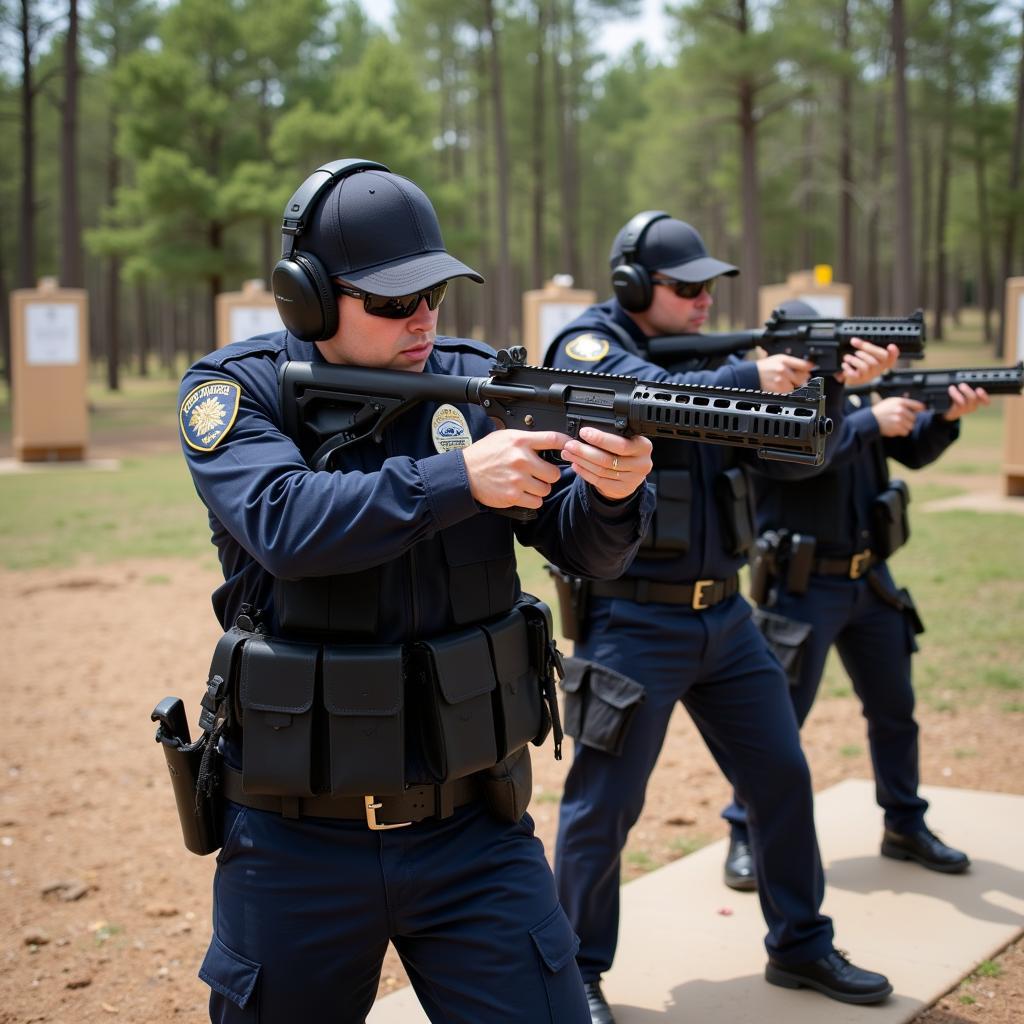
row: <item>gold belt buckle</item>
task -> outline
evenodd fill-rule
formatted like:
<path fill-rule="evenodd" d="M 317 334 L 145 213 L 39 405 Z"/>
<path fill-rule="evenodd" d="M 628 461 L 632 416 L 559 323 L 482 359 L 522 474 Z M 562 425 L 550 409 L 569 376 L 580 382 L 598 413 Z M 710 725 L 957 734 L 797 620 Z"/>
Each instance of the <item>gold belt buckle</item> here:
<path fill-rule="evenodd" d="M 710 579 L 696 580 L 693 585 L 693 593 L 691 601 L 691 606 L 693 610 L 704 610 L 711 606 L 706 603 L 705 592 L 708 588 L 712 587 L 715 581 Z"/>
<path fill-rule="evenodd" d="M 392 823 L 379 823 L 376 818 L 376 812 L 383 806 L 381 802 L 375 800 L 374 796 L 365 794 L 364 798 L 366 819 L 368 828 L 375 831 L 380 830 L 389 830 L 404 827 L 412 824 L 411 821 Z"/>
<path fill-rule="evenodd" d="M 859 579 L 867 570 L 870 566 L 870 561 L 872 557 L 872 553 L 870 549 L 865 549 L 864 551 L 853 555 L 850 560 L 849 577 L 854 580 Z"/>

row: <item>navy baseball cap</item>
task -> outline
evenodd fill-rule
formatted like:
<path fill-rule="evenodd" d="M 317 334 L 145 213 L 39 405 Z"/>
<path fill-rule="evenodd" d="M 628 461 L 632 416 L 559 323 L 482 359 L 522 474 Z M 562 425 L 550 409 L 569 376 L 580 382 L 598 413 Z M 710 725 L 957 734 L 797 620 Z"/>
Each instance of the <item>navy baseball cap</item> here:
<path fill-rule="evenodd" d="M 701 282 L 720 276 L 735 276 L 739 274 L 739 268 L 710 256 L 699 233 L 689 224 L 670 217 L 663 217 L 653 221 L 643 232 L 634 262 L 676 280 L 686 282 Z M 613 268 L 623 262 L 624 241 L 627 228 L 623 227 L 615 238 L 611 249 L 610 262 Z"/>
<path fill-rule="evenodd" d="M 790 299 L 780 304 L 777 308 L 779 312 L 786 316 L 803 317 L 809 317 L 820 316 L 819 311 L 805 301 L 798 299 Z"/>
<path fill-rule="evenodd" d="M 339 278 L 366 292 L 388 297 L 405 295 L 424 290 L 451 278 L 466 277 L 483 284 L 483 276 L 446 252 L 436 212 L 426 194 L 409 179 L 390 172 L 366 169 L 341 178 L 319 204 L 297 243 L 297 249 L 317 255 L 329 276 Z"/>

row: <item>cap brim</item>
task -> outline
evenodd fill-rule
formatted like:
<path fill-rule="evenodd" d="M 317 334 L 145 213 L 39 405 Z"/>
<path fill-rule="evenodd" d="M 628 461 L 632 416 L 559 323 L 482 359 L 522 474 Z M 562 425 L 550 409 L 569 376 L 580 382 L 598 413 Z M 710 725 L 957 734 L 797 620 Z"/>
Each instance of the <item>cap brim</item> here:
<path fill-rule="evenodd" d="M 467 277 L 482 284 L 484 280 L 480 274 L 442 250 L 434 252 L 415 254 L 387 264 L 359 270 L 333 274 L 364 291 L 387 297 L 406 295 L 429 288 L 446 280 L 458 277 Z"/>
<path fill-rule="evenodd" d="M 714 258 L 707 256 L 698 258 L 676 266 L 651 268 L 658 272 L 679 281 L 686 282 L 699 282 L 706 281 L 719 276 L 736 276 L 740 272 L 738 268 Z"/>

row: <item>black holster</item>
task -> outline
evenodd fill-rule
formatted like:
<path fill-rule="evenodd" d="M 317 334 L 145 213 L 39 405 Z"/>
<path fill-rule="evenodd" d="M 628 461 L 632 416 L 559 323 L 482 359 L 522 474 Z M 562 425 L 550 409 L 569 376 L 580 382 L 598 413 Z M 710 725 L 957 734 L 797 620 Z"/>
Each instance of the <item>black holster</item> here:
<path fill-rule="evenodd" d="M 767 531 L 754 542 L 750 560 L 750 576 L 749 593 L 751 601 L 757 605 L 763 605 L 771 603 L 777 579 L 777 553 L 779 545 L 779 535 L 774 531 Z"/>
<path fill-rule="evenodd" d="M 232 692 L 242 649 L 246 642 L 257 635 L 251 619 L 244 612 L 237 624 L 222 635 L 215 649 L 204 695 L 201 702 L 202 710 L 199 721 L 202 736 L 192 743 L 183 703 L 180 698 L 167 697 L 158 704 L 150 716 L 157 723 L 156 741 L 161 743 L 169 772 L 185 846 L 193 853 L 205 855 L 219 849 L 223 841 L 223 802 L 220 784 L 221 755 L 219 750 L 221 737 L 233 719 Z"/>
<path fill-rule="evenodd" d="M 909 489 L 903 480 L 892 480 L 885 489 L 872 502 L 871 510 L 874 539 L 873 551 L 880 559 L 885 560 L 906 543 L 910 535 L 909 520 L 907 510 L 910 499 Z"/>
<path fill-rule="evenodd" d="M 581 643 L 586 637 L 586 621 L 589 609 L 590 593 L 590 581 L 566 574 L 556 566 L 546 563 L 544 567 L 554 582 L 561 624 L 561 633 L 568 640 Z"/>
<path fill-rule="evenodd" d="M 490 813 L 500 820 L 516 824 L 527 810 L 532 794 L 532 765 L 528 746 L 525 746 L 480 774 L 483 796 Z"/>
<path fill-rule="evenodd" d="M 159 723 L 155 739 L 161 743 L 171 780 L 174 797 L 185 846 L 190 851 L 199 855 L 206 855 L 219 849 L 222 844 L 223 813 L 219 787 L 207 788 L 201 785 L 204 763 L 208 766 L 211 758 L 216 757 L 215 750 L 207 752 L 211 739 L 210 733 L 204 733 L 196 742 L 191 742 L 181 698 L 167 697 L 156 706 L 151 717 Z"/>

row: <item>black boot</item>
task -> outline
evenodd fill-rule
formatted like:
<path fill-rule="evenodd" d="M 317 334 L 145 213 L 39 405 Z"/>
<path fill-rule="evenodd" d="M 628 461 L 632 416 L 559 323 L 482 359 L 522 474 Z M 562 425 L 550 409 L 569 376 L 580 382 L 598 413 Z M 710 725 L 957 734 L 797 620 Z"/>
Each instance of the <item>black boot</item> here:
<path fill-rule="evenodd" d="M 738 891 L 755 891 L 757 887 L 757 882 L 751 850 L 748 840 L 733 832 L 730 836 L 730 843 L 724 867 L 724 881 L 727 886 Z"/>
<path fill-rule="evenodd" d="M 922 824 L 919 829 L 909 833 L 901 833 L 885 828 L 881 847 L 881 855 L 895 859 L 915 861 L 932 870 L 945 873 L 962 873 L 971 865 L 968 856 L 963 852 L 946 845 Z"/>
<path fill-rule="evenodd" d="M 892 992 L 892 986 L 884 975 L 859 968 L 850 963 L 844 952 L 833 950 L 824 957 L 814 961 L 793 965 L 779 965 L 770 959 L 765 971 L 766 981 L 779 987 L 794 988 L 808 987 L 839 1001 L 855 1004 L 867 1004 L 881 1002 Z"/>
<path fill-rule="evenodd" d="M 604 996 L 598 981 L 585 982 L 585 988 L 592 1024 L 615 1024 L 615 1019 Z"/>

